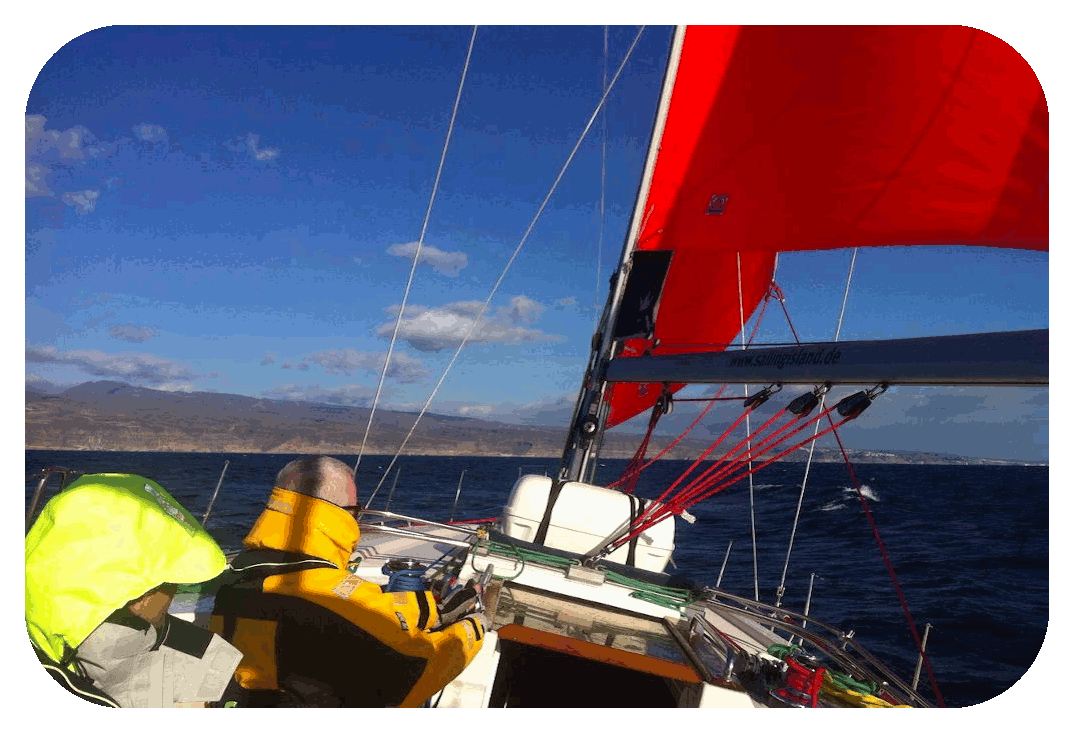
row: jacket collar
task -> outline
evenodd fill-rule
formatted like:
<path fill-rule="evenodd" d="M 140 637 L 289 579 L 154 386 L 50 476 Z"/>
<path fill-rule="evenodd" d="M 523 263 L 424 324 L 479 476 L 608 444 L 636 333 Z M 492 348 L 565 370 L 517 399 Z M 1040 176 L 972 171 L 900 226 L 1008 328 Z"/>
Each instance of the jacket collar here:
<path fill-rule="evenodd" d="M 252 549 L 269 549 L 303 553 L 328 560 L 341 569 L 345 568 L 360 536 L 357 522 L 347 511 L 330 502 L 277 487 L 273 490 L 266 508 L 259 517 L 244 541 L 245 546 Z"/>

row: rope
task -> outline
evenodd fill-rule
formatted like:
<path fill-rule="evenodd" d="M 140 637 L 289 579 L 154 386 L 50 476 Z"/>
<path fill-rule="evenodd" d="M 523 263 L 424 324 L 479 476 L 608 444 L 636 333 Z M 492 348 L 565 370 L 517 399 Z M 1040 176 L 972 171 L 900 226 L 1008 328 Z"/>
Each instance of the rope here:
<path fill-rule="evenodd" d="M 660 417 L 664 414 L 668 393 L 665 387 L 665 392 L 658 401 L 654 404 L 645 436 L 625 470 L 623 476 L 626 482 L 622 492 L 628 494 L 632 494 L 640 476 L 639 466 L 644 460 L 651 437 Z"/>
<path fill-rule="evenodd" d="M 662 506 L 647 520 L 644 526 L 635 525 L 635 529 L 626 536 L 611 544 L 610 552 L 649 527 L 654 525 L 673 513 L 680 513 L 697 503 L 710 497 L 747 476 L 741 473 L 726 480 L 714 488 L 701 487 L 695 492 L 695 496 L 686 501 L 679 499 Z M 750 470 L 752 474 L 764 468 L 785 455 L 795 450 L 816 437 L 808 437 Z M 787 435 L 779 442 L 784 442 L 813 422 L 829 414 L 835 407 L 833 406 L 823 413 L 812 419 Z M 826 429 L 819 435 L 824 435 L 854 418 L 848 416 L 831 428 Z"/>
<path fill-rule="evenodd" d="M 696 427 L 717 401 L 737 401 L 743 398 L 735 397 L 720 397 L 728 385 L 722 385 L 714 397 L 698 398 L 679 398 L 674 400 L 678 402 L 710 402 L 691 424 L 673 441 L 652 459 L 635 470 L 631 470 L 634 463 L 633 459 L 619 479 L 605 488 L 613 488 L 626 481 L 636 481 L 636 477 L 669 452 Z M 767 295 L 748 342 L 752 344 L 764 315 L 768 300 Z M 632 492 L 624 490 L 627 494 Z"/>
<path fill-rule="evenodd" d="M 686 589 L 669 588 L 645 581 L 635 579 L 605 568 L 604 572 L 606 580 L 634 590 L 629 596 L 659 605 L 680 610 L 694 600 L 696 594 Z M 523 565 L 519 572 L 510 577 L 492 574 L 496 577 L 512 581 L 520 576 L 527 561 L 563 569 L 580 564 L 579 560 L 548 554 L 540 551 L 520 548 L 510 544 L 488 541 L 479 545 L 487 546 L 490 551 L 514 554 L 519 558 Z M 476 572 L 472 557 L 477 553 L 471 553 L 471 565 Z"/>
<path fill-rule="evenodd" d="M 377 387 L 353 473 L 356 476 L 365 448 L 373 419 L 389 366 L 418 263 L 431 215 L 448 150 L 474 45 L 478 26 L 474 25 L 447 133 L 430 198 L 408 277 L 399 311 L 379 379 Z M 371 506 L 372 495 L 366 506 Z"/>
<path fill-rule="evenodd" d="M 838 444 L 857 494 L 873 533 L 887 570 L 891 578 L 898 598 L 914 639 L 918 651 L 924 663 L 931 685 L 939 706 L 946 707 L 933 672 L 929 659 L 924 649 L 911 612 L 902 590 L 880 534 L 846 451 L 833 423 L 831 429 Z"/>
<path fill-rule="evenodd" d="M 725 399 L 732 400 L 738 400 L 741 398 L 720 398 L 719 396 L 727 386 L 723 385 L 717 393 L 716 397 L 704 399 L 710 400 L 710 404 L 700 413 L 693 423 L 689 426 L 673 441 L 663 450 L 642 466 L 636 470 L 639 474 L 665 455 L 690 433 L 711 409 L 717 400 Z M 613 488 L 619 484 L 627 478 L 625 472 L 623 477 L 609 485 L 605 488 Z M 695 401 L 693 400 L 676 400 L 679 401 Z"/>
<path fill-rule="evenodd" d="M 434 388 L 430 394 L 374 491 L 373 496 L 386 479 L 395 463 L 412 436 L 415 430 L 463 349 L 468 342 L 477 324 L 482 318 L 495 294 L 505 278 L 511 266 L 520 253 L 543 211 L 555 191 L 594 122 L 621 73 L 631 56 L 646 26 L 642 26 L 632 43 L 620 65 L 589 119 L 579 138 L 526 230 L 521 240 L 511 255 L 493 286 L 491 292 L 474 319 Z"/>
<path fill-rule="evenodd" d="M 785 591 L 785 584 L 795 537 L 799 521 L 809 474 L 816 444 L 815 440 L 810 444 L 801 487 L 784 565 L 776 595 L 775 607 L 779 607 Z M 850 263 L 834 340 L 838 341 L 842 326 L 858 249 L 854 248 Z M 783 300 L 781 304 L 796 342 L 800 343 Z M 827 392 L 820 397 L 819 409 L 824 410 Z M 819 421 L 815 429 L 819 429 Z"/>

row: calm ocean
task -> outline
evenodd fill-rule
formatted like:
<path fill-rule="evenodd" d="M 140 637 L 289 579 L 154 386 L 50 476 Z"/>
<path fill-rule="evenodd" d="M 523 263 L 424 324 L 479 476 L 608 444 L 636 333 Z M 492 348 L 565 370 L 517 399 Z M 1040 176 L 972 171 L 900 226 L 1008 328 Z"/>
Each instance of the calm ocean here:
<path fill-rule="evenodd" d="M 932 624 L 927 652 L 948 706 L 969 706 L 992 698 L 1011 687 L 1029 668 L 1041 647 L 1048 621 L 1048 468 L 1011 466 L 941 466 L 860 464 L 855 467 L 918 627 Z M 788 572 L 784 606 L 802 611 L 812 573 L 816 573 L 810 615 L 842 630 L 854 630 L 857 641 L 909 680 L 916 662 L 913 642 L 873 535 L 842 464 L 813 464 Z M 276 472 L 292 457 L 280 455 L 26 451 L 26 474 L 54 465 L 91 472 L 130 472 L 155 479 L 196 516 L 203 515 L 226 459 L 231 464 L 207 527 L 225 550 L 236 549 L 264 504 Z M 441 520 L 449 518 L 461 471 L 466 471 L 456 519 L 498 517 L 513 482 L 523 473 L 553 473 L 558 459 L 463 457 L 402 457 L 391 510 Z M 752 598 L 754 591 L 748 492 L 743 482 L 692 509 L 696 524 L 678 523 L 674 559 L 679 571 L 707 585 L 715 585 L 729 543 L 734 541 L 721 588 Z M 760 600 L 772 603 L 784 564 L 803 473 L 803 464 L 774 464 L 754 476 Z M 690 463 L 686 461 L 661 461 L 644 474 L 635 493 L 656 498 Z M 378 481 L 389 458 L 367 455 L 358 474 L 363 502 Z M 627 461 L 609 460 L 600 465 L 597 483 L 609 483 L 619 476 Z M 374 508 L 383 508 L 395 477 L 394 471 L 374 500 Z M 26 484 L 27 503 L 37 482 Z M 919 689 L 929 689 L 924 671 Z"/>

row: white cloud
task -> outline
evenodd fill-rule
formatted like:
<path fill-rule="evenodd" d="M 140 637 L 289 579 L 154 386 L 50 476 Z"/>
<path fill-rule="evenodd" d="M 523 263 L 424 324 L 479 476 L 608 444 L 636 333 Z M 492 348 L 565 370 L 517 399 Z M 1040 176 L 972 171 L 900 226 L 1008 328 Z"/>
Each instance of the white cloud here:
<path fill-rule="evenodd" d="M 274 363 L 277 359 L 275 352 L 268 351 L 262 359 L 260 363 L 263 366 Z"/>
<path fill-rule="evenodd" d="M 112 337 L 134 343 L 142 343 L 153 337 L 156 333 L 154 328 L 143 326 L 140 327 L 131 325 L 116 325 L 109 329 L 109 333 Z"/>
<path fill-rule="evenodd" d="M 574 307 L 578 305 L 578 298 L 573 296 L 556 299 L 553 303 L 553 306 L 558 310 Z"/>
<path fill-rule="evenodd" d="M 491 414 L 495 411 L 496 407 L 495 405 L 471 405 L 458 408 L 458 414 L 466 416 L 487 416 Z"/>
<path fill-rule="evenodd" d="M 450 277 L 457 277 L 462 269 L 466 267 L 468 263 L 467 254 L 460 252 L 449 252 L 427 245 L 422 245 L 418 263 L 428 264 L 441 274 Z M 412 258 L 417 250 L 418 242 L 405 243 L 393 245 L 386 250 L 388 254 L 401 257 Z"/>
<path fill-rule="evenodd" d="M 519 295 L 511 298 L 508 313 L 509 319 L 514 323 L 524 323 L 531 324 L 537 321 L 546 308 L 545 306 L 531 299 L 524 295 Z"/>
<path fill-rule="evenodd" d="M 214 377 L 219 375 L 208 373 L 202 373 L 173 361 L 148 354 L 129 353 L 109 354 L 96 349 L 61 352 L 54 346 L 26 347 L 26 361 L 33 363 L 54 363 L 74 366 L 93 376 L 139 381 L 157 385 L 206 377 Z"/>
<path fill-rule="evenodd" d="M 236 153 L 245 153 L 250 155 L 254 160 L 261 161 L 270 161 L 276 159 L 280 153 L 279 149 L 271 148 L 258 148 L 260 137 L 258 134 L 250 132 L 244 137 L 233 138 L 223 143 L 223 146 Z"/>
<path fill-rule="evenodd" d="M 78 214 L 84 216 L 95 209 L 96 201 L 100 195 L 99 191 L 93 190 L 86 190 L 65 193 L 60 197 L 64 204 L 75 207 Z"/>
<path fill-rule="evenodd" d="M 273 387 L 260 393 L 263 397 L 293 401 L 306 401 L 355 406 L 367 406 L 371 401 L 375 392 L 374 388 L 362 385 L 347 385 L 329 388 L 323 388 L 319 384 L 303 385 L 289 383 Z"/>
<path fill-rule="evenodd" d="M 189 393 L 194 391 L 194 387 L 192 384 L 188 383 L 167 382 L 156 386 L 155 388 L 163 391 L 172 392 L 178 392 Z"/>
<path fill-rule="evenodd" d="M 96 137 L 85 126 L 77 125 L 63 132 L 45 129 L 46 118 L 41 115 L 27 115 L 25 119 L 25 155 L 27 159 L 76 162 L 81 161 L 88 157 L 102 157 L 110 151 L 109 146 L 100 146 Z"/>
<path fill-rule="evenodd" d="M 165 129 L 159 125 L 148 123 L 141 123 L 133 126 L 132 130 L 137 138 L 141 140 L 154 143 L 168 140 L 168 135 Z"/>
<path fill-rule="evenodd" d="M 507 402 L 495 404 L 485 404 L 456 401 L 438 401 L 432 410 L 439 414 L 453 414 L 491 420 L 511 424 L 560 427 L 568 422 L 572 414 L 576 397 L 576 393 L 564 393 L 561 395 L 549 397 L 523 404 Z M 409 409 L 404 405 L 393 405 L 391 409 Z"/>
<path fill-rule="evenodd" d="M 344 374 L 348 376 L 355 371 L 364 371 L 378 375 L 383 367 L 385 352 L 360 352 L 353 349 L 343 349 L 341 350 L 325 350 L 302 358 L 304 361 L 318 364 L 329 374 Z M 421 360 L 400 352 L 393 352 L 392 361 L 387 373 L 387 377 L 403 383 L 412 383 L 428 375 Z"/>
<path fill-rule="evenodd" d="M 52 174 L 52 170 L 40 163 L 30 162 L 25 165 L 25 194 L 26 198 L 38 196 L 54 196 L 54 192 L 49 187 L 47 182 Z"/>
<path fill-rule="evenodd" d="M 399 337 L 419 351 L 430 352 L 456 347 L 473 325 L 483 303 L 476 301 L 462 301 L 433 307 L 408 306 L 399 327 Z M 511 298 L 509 306 L 500 307 L 493 313 L 486 313 L 470 335 L 469 344 L 518 344 L 526 342 L 562 342 L 562 337 L 523 327 L 520 323 L 533 324 L 539 317 L 545 306 L 521 295 Z M 374 332 L 379 336 L 390 337 L 395 326 L 394 321 L 379 325 Z M 400 306 L 396 305 L 387 309 L 389 313 L 397 314 Z"/>
<path fill-rule="evenodd" d="M 281 364 L 281 369 L 297 369 L 303 371 L 308 371 L 310 367 L 307 363 L 296 363 L 290 360 L 286 360 L 285 362 Z"/>

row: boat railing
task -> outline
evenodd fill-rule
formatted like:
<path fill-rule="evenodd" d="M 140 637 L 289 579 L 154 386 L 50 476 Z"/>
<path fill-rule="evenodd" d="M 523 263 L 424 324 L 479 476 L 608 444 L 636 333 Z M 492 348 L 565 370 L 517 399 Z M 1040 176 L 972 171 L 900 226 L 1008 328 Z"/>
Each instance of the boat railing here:
<path fill-rule="evenodd" d="M 797 612 L 710 588 L 705 591 L 706 598 L 704 605 L 718 612 L 736 615 L 800 638 L 843 667 L 847 673 L 882 682 L 889 693 L 927 707 L 934 706 L 853 639 L 854 631 L 843 631 Z M 706 619 L 695 622 L 706 632 L 709 639 L 718 639 L 726 646 L 734 641 L 714 628 Z M 804 627 L 808 623 L 811 628 Z"/>
<path fill-rule="evenodd" d="M 67 484 L 70 476 L 85 473 L 79 470 L 53 466 L 47 467 L 36 473 L 27 476 L 26 481 L 28 482 L 34 479 L 40 479 L 28 508 L 26 518 L 26 532 L 28 533 L 32 525 L 37 509 L 44 494 L 46 486 L 53 475 L 60 475 L 59 491 L 63 491 Z"/>
<path fill-rule="evenodd" d="M 478 534 L 478 529 L 457 525 L 450 525 L 388 511 L 365 509 L 359 515 L 358 522 L 361 529 L 408 538 L 428 540 L 459 547 L 471 547 Z M 429 531 L 425 528 L 448 530 L 467 539 L 454 539 Z M 404 526 L 396 526 L 387 522 L 402 522 Z M 380 521 L 366 521 L 367 517 L 375 517 Z"/>

